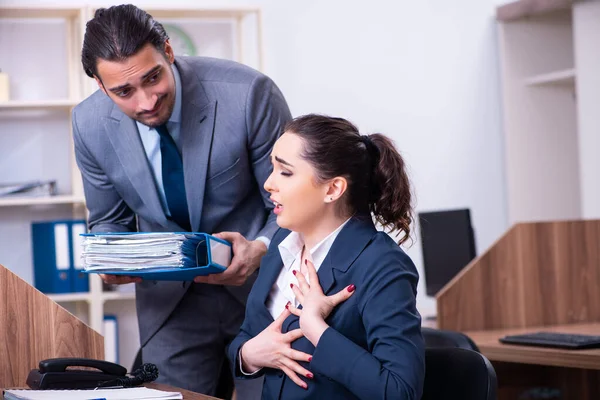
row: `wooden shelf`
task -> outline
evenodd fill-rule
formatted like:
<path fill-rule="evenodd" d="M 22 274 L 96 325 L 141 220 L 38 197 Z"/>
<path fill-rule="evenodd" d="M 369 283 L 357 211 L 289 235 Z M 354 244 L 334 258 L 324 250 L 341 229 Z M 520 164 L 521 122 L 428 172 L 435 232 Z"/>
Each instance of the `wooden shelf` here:
<path fill-rule="evenodd" d="M 576 77 L 576 69 L 567 69 L 565 70 L 552 72 L 535 76 L 525 79 L 525 84 L 528 86 L 540 86 L 557 85 L 561 85 L 574 86 Z"/>
<path fill-rule="evenodd" d="M 146 11 L 158 20 L 168 18 L 187 18 L 212 19 L 241 18 L 249 15 L 258 13 L 260 9 L 252 8 L 199 8 L 195 9 L 185 8 L 171 8 L 167 9 L 155 8 L 147 8 Z"/>
<path fill-rule="evenodd" d="M 69 109 L 77 105 L 81 101 L 77 100 L 62 99 L 58 100 L 34 100 L 30 101 L 22 100 L 16 100 L 4 101 L 0 102 L 0 110 L 23 110 L 56 109 Z"/>
<path fill-rule="evenodd" d="M 87 292 L 82 292 L 78 293 L 50 294 L 47 296 L 57 303 L 78 302 L 89 302 L 93 297 L 91 293 Z M 103 292 L 99 295 L 102 301 L 135 300 L 135 292 L 117 292 Z"/>
<path fill-rule="evenodd" d="M 0 198 L 0 207 L 19 206 L 50 205 L 65 204 L 84 204 L 85 200 L 83 196 L 61 195 L 55 196 L 26 197 L 8 197 Z"/>
<path fill-rule="evenodd" d="M 90 297 L 91 297 L 89 292 L 81 292 L 79 293 L 75 293 L 53 294 L 49 294 L 48 297 L 54 301 L 58 303 L 65 302 L 86 302 L 90 301 Z"/>
<path fill-rule="evenodd" d="M 51 7 L 38 8 L 28 7 L 0 7 L 0 18 L 68 18 L 77 17 L 81 11 L 79 8 Z"/>

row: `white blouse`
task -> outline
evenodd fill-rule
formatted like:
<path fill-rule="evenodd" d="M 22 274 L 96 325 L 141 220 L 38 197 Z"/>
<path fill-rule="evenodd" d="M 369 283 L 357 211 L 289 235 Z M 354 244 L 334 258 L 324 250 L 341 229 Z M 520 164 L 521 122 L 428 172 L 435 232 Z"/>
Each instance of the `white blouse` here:
<path fill-rule="evenodd" d="M 298 285 L 298 281 L 292 272 L 294 270 L 301 271 L 302 253 L 305 244 L 302 235 L 292 231 L 278 246 L 279 251 L 283 262 L 283 267 L 270 292 L 266 305 L 274 320 L 282 313 L 289 300 L 297 308 L 300 304 L 296 299 L 290 284 Z M 310 250 L 307 257 L 313 264 L 316 270 L 318 271 L 339 233 L 349 220 L 349 218 L 335 230 Z M 306 278 L 309 281 L 308 275 Z"/>

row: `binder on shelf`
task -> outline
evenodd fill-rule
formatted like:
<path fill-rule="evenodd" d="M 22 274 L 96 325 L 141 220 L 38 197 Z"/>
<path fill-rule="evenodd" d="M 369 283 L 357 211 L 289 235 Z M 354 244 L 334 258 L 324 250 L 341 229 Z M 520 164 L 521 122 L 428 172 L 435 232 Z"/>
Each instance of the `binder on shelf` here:
<path fill-rule="evenodd" d="M 34 286 L 43 293 L 50 294 L 71 293 L 75 291 L 88 292 L 89 284 L 84 285 L 80 277 L 76 287 L 76 272 L 74 266 L 74 257 L 81 253 L 74 250 L 73 225 L 83 225 L 85 230 L 85 221 L 81 220 L 57 220 L 59 221 L 33 222 L 31 226 L 32 238 L 32 248 L 34 272 Z M 77 232 L 81 229 L 77 228 Z"/>
<path fill-rule="evenodd" d="M 114 315 L 105 315 L 104 318 L 103 328 L 104 338 L 105 360 L 111 362 L 119 364 L 119 357 L 118 334 L 118 326 L 117 317 Z"/>
<path fill-rule="evenodd" d="M 150 280 L 191 281 L 195 276 L 213 274 L 223 272 L 229 265 L 233 256 L 231 243 L 205 233 L 143 233 L 110 233 L 84 234 L 83 256 L 85 272 L 119 275 L 137 276 Z"/>
<path fill-rule="evenodd" d="M 32 223 L 32 240 L 34 272 L 34 284 L 37 289 L 45 293 L 67 293 L 71 292 L 71 259 L 69 242 L 70 238 L 69 229 L 69 221 L 56 221 L 48 222 Z"/>

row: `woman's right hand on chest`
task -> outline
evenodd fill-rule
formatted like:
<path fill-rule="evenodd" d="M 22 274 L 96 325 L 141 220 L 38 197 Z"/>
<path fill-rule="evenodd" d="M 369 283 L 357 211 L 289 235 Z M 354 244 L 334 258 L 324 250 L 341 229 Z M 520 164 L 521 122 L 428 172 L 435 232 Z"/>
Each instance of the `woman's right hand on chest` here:
<path fill-rule="evenodd" d="M 293 330 L 286 333 L 282 333 L 282 327 L 284 320 L 291 314 L 286 305 L 286 307 L 279 317 L 259 334 L 245 343 L 242 347 L 240 353 L 243 370 L 250 373 L 258 370 L 262 368 L 273 368 L 282 370 L 288 377 L 298 385 L 306 389 L 308 385 L 298 376 L 300 375 L 312 380 L 313 374 L 298 363 L 298 361 L 311 362 L 312 356 L 303 352 L 296 350 L 291 347 L 292 342 L 303 336 L 300 329 Z"/>

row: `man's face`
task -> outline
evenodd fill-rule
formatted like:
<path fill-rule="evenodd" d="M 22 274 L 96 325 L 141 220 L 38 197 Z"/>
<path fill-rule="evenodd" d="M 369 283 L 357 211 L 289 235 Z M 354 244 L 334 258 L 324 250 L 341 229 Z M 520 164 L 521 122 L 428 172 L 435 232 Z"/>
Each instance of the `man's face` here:
<path fill-rule="evenodd" d="M 176 90 L 174 76 L 170 66 L 174 61 L 173 50 L 167 40 L 165 47 L 165 56 L 151 44 L 145 45 L 140 51 L 123 61 L 110 61 L 99 59 L 97 65 L 98 74 L 95 78 L 101 90 L 108 95 L 127 116 L 145 125 L 153 127 L 161 125 L 168 121 L 174 108 Z"/>

